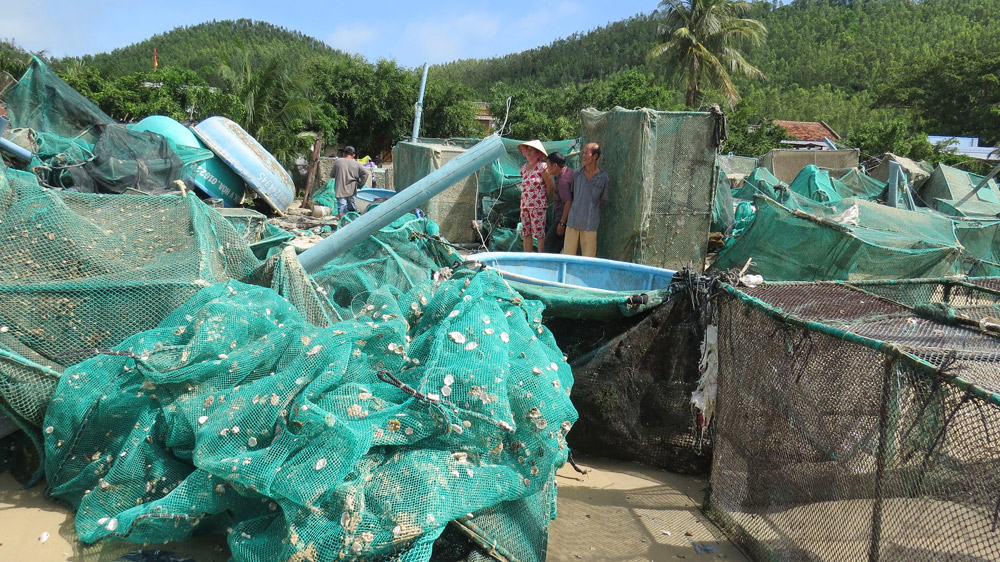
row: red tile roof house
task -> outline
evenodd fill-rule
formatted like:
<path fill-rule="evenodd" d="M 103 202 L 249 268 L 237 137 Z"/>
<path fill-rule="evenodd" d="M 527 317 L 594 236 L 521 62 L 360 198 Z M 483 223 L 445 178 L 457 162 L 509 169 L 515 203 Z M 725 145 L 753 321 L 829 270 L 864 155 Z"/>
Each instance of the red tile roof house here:
<path fill-rule="evenodd" d="M 832 141 L 839 140 L 841 137 L 823 121 L 809 122 L 774 120 L 773 123 L 785 129 L 789 138 L 780 142 L 793 148 L 813 150 L 824 150 L 829 149 L 824 140 L 828 138 Z"/>

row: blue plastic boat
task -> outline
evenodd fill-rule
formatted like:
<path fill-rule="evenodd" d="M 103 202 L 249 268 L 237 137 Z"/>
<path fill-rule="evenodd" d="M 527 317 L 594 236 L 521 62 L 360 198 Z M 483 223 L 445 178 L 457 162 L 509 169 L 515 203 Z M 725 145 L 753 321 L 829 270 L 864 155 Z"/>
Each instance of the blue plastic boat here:
<path fill-rule="evenodd" d="M 193 128 L 194 132 L 203 143 L 245 180 L 248 186 L 270 206 L 279 213 L 283 213 L 294 199 L 295 189 L 291 176 L 265 148 L 236 123 L 224 117 L 216 116 L 205 119 Z"/>
<path fill-rule="evenodd" d="M 366 208 L 374 202 L 382 202 L 397 193 L 392 190 L 376 188 L 364 188 L 357 191 L 356 195 L 358 212 L 364 212 Z"/>
<path fill-rule="evenodd" d="M 606 293 L 635 293 L 662 290 L 669 286 L 675 271 L 637 264 L 612 260 L 559 254 L 508 252 L 487 252 L 468 256 L 469 261 L 477 261 L 498 270 L 505 279 L 527 284 L 583 290 Z"/>
<path fill-rule="evenodd" d="M 197 163 L 190 178 L 197 188 L 211 197 L 222 199 L 226 207 L 237 207 L 242 203 L 245 191 L 245 183 L 230 167 L 217 157 Z M 144 118 L 132 128 L 137 131 L 146 131 L 159 134 L 177 145 L 208 149 L 187 127 L 173 119 L 165 116 L 154 115 Z"/>

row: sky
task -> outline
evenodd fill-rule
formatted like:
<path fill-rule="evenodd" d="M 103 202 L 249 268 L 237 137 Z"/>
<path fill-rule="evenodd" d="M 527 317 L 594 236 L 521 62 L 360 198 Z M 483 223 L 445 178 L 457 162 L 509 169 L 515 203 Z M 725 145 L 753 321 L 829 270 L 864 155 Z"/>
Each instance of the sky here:
<path fill-rule="evenodd" d="M 51 57 L 78 56 L 108 52 L 177 28 L 214 20 L 247 18 L 266 22 L 314 37 L 338 49 L 362 55 L 372 62 L 380 58 L 391 59 L 404 66 L 414 68 L 426 63 L 438 64 L 460 59 L 500 56 L 542 46 L 577 32 L 585 32 L 635 15 L 650 13 L 657 8 L 658 0 L 550 0 L 545 2 L 514 0 L 504 2 L 385 0 L 371 4 L 275 0 L 169 0 L 165 1 L 93 0 L 4 0 L 0 13 L 0 36 L 33 53 L 44 51 Z"/>

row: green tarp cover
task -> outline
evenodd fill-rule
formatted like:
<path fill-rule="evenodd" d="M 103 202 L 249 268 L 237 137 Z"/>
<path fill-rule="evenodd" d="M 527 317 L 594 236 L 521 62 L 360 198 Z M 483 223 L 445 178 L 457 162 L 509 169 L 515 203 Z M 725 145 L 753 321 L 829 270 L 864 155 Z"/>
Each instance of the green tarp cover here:
<path fill-rule="evenodd" d="M 793 192 L 818 202 L 834 202 L 842 199 L 831 180 L 829 171 L 821 169 L 815 165 L 806 165 L 797 175 L 788 188 Z"/>
<path fill-rule="evenodd" d="M 863 173 L 857 169 L 852 169 L 845 174 L 837 181 L 832 182 L 834 187 L 842 198 L 857 197 L 869 200 L 873 200 L 880 196 L 886 189 L 886 183 L 878 180 L 870 176 Z"/>
<path fill-rule="evenodd" d="M 947 215 L 959 217 L 1000 217 L 1000 190 L 992 179 L 969 199 L 959 204 L 981 181 L 984 177 L 950 166 L 940 164 L 922 185 L 918 193 L 925 204 Z"/>
<path fill-rule="evenodd" d="M 1000 221 L 991 221 L 979 222 L 955 220 L 955 228 L 957 237 L 969 254 L 985 261 L 1000 264 Z"/>
<path fill-rule="evenodd" d="M 749 259 L 753 262 L 748 272 L 762 275 L 767 280 L 794 280 L 807 281 L 863 279 L 901 279 L 943 276 L 966 273 L 969 267 L 951 221 L 945 217 L 887 207 L 859 199 L 847 199 L 824 205 L 793 194 L 786 206 L 759 195 L 754 201 L 757 211 L 751 226 L 719 253 L 713 267 L 719 270 L 742 268 Z M 848 223 L 852 215 L 856 216 L 857 226 Z"/>
<path fill-rule="evenodd" d="M 775 200 L 780 200 L 784 197 L 779 194 L 779 187 L 788 188 L 785 184 L 779 180 L 766 168 L 762 167 L 754 169 L 739 188 L 732 190 L 732 198 L 752 201 L 757 194 L 764 195 Z"/>

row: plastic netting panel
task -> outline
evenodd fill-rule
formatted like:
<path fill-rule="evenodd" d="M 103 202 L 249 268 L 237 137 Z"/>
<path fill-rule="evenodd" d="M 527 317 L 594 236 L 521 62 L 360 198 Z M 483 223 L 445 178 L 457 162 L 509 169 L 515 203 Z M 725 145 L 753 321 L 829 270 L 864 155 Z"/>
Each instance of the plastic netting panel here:
<path fill-rule="evenodd" d="M 939 281 L 926 281 L 911 283 L 853 283 L 854 286 L 865 291 L 896 301 L 911 307 L 919 306 L 928 303 L 936 303 L 946 305 L 954 310 L 957 315 L 976 321 L 991 317 L 995 318 L 1000 316 L 1000 291 L 989 289 L 989 282 L 996 282 L 996 279 L 986 279 L 982 281 L 971 279 L 959 282 Z"/>
<path fill-rule="evenodd" d="M 94 127 L 114 123 L 113 119 L 67 84 L 37 58 L 33 58 L 29 67 L 16 85 L 5 92 L 4 99 L 13 127 L 28 127 L 40 132 L 51 132 L 66 138 L 82 138 L 91 143 L 95 143 L 99 134 Z"/>
<path fill-rule="evenodd" d="M 909 314 L 910 308 L 873 295 L 867 295 L 845 284 L 820 284 L 768 283 L 757 287 L 744 289 L 745 294 L 765 301 L 787 313 L 809 320 L 826 321 L 834 325 L 842 323 L 847 324 L 890 315 Z"/>
<path fill-rule="evenodd" d="M 870 283 L 853 286 L 846 284 L 766 284 L 743 292 L 804 320 L 821 322 L 876 341 L 889 343 L 933 365 L 993 392 L 1000 392 L 1000 338 L 956 323 L 948 324 L 920 315 L 920 307 L 932 302 L 951 306 L 947 310 L 975 321 L 1000 311 L 998 296 L 969 285 L 930 281 L 909 283 Z M 883 294 L 893 300 L 872 293 Z"/>
<path fill-rule="evenodd" d="M 995 395 L 963 390 L 935 372 L 864 346 L 778 320 L 758 306 L 728 294 L 719 301 L 720 398 L 714 428 L 715 451 L 710 502 L 710 515 L 758 560 L 816 561 L 867 560 L 986 561 L 1000 557 L 1000 544 L 995 537 L 997 492 L 1000 481 L 1000 447 L 997 443 L 1000 409 Z"/>
<path fill-rule="evenodd" d="M 485 513 L 484 525 L 513 552 L 543 552 L 544 528 L 552 517 L 553 474 L 569 454 L 563 439 L 577 417 L 568 397 L 573 378 L 550 334 L 542 327 L 540 305 L 515 298 L 496 273 L 488 271 L 439 282 L 423 282 L 397 299 L 388 291 L 375 292 L 356 317 L 323 329 L 305 322 L 297 310 L 273 291 L 234 282 L 216 284 L 200 292 L 155 329 L 134 335 L 117 349 L 129 353 L 99 356 L 70 368 L 62 378 L 46 417 L 46 474 L 52 496 L 77 507 L 77 529 L 83 542 L 120 538 L 136 542 L 178 541 L 196 533 L 227 532 L 234 560 L 258 560 L 268 556 L 305 560 L 397 556 L 401 562 L 428 561 L 430 545 L 450 521 L 541 494 L 535 507 Z M 494 516 L 503 518 L 502 524 L 488 525 Z"/>
<path fill-rule="evenodd" d="M 662 267 L 677 269 L 689 265 L 701 269 L 707 250 L 707 237 L 711 222 L 715 188 L 718 178 L 713 132 L 716 125 L 715 117 L 708 113 L 662 112 L 650 110 L 627 110 L 616 108 L 608 112 L 582 111 L 584 143 L 596 142 L 602 146 L 602 154 L 598 164 L 609 176 L 609 197 L 601 212 L 602 222 L 598 231 L 598 256 Z"/>
<path fill-rule="evenodd" d="M 221 217 L 194 197 L 107 196 L 42 189 L 32 174 L 6 169 L 0 175 L 0 261 L 5 265 L 0 270 L 0 414 L 7 414 L 40 445 L 41 426 L 48 402 L 65 367 L 86 359 L 97 349 L 113 347 L 131 335 L 152 328 L 208 284 L 229 278 L 246 279 L 260 265 L 238 233 Z M 276 281 L 285 288 L 295 282 L 291 273 Z M 274 285 L 276 278 L 264 274 L 261 280 Z"/>
<path fill-rule="evenodd" d="M 260 264 L 232 226 L 195 198 L 133 196 L 129 195 L 101 196 L 40 189 L 30 175 L 8 170 L 1 180 L 0 193 L 11 197 L 0 222 L 0 262 L 5 263 L 0 274 L 0 325 L 10 326 L 11 334 L 39 354 L 57 363 L 63 354 L 88 348 L 107 347 L 154 325 L 207 284 L 230 278 L 244 279 Z"/>

